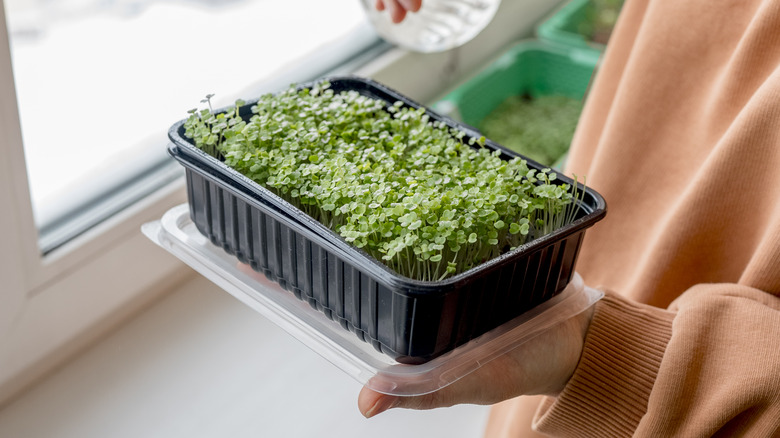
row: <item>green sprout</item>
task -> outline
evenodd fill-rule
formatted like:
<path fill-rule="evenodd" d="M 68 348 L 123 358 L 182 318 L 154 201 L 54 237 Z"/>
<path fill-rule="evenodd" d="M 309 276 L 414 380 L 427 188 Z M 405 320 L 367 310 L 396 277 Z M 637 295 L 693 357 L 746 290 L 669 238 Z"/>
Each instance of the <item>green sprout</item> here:
<path fill-rule="evenodd" d="M 484 118 L 478 128 L 494 141 L 522 155 L 530 158 L 544 165 L 551 166 L 568 151 L 582 108 L 581 100 L 558 95 L 545 95 L 532 98 L 526 95 L 508 97 Z"/>

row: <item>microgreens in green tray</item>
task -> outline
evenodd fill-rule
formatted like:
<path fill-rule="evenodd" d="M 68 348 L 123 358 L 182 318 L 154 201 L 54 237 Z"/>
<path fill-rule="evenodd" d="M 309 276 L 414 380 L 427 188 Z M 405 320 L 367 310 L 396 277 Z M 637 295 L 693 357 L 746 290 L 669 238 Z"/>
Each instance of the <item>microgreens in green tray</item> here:
<path fill-rule="evenodd" d="M 325 82 L 299 90 L 292 86 L 279 94 L 262 96 L 251 108 L 252 118 L 244 121 L 237 112 L 244 102 L 218 115 L 210 109 L 192 110 L 185 124 L 185 135 L 195 141 L 195 145 L 273 192 L 333 230 L 401 275 L 423 281 L 436 281 L 464 271 L 572 222 L 579 207 L 577 187 L 556 183 L 557 175 L 549 169 L 537 171 L 520 158 L 502 159 L 501 152 L 484 147 L 485 138 L 466 138 L 466 134 L 430 118 L 424 108 L 415 109 L 398 102 L 391 104 L 350 91 L 336 93 Z"/>
<path fill-rule="evenodd" d="M 519 95 L 508 97 L 484 118 L 480 124 L 480 130 L 493 140 L 518 153 L 545 165 L 552 165 L 566 153 L 571 142 L 582 108 L 581 100 L 558 95 L 545 95 L 534 97 Z"/>

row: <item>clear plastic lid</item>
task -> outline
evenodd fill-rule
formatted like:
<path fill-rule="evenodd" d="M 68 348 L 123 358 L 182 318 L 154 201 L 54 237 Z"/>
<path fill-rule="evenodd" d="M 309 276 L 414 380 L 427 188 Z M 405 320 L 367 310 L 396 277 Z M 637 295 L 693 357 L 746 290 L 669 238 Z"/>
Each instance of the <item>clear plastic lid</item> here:
<path fill-rule="evenodd" d="M 359 382 L 376 391 L 392 395 L 409 396 L 425 394 L 442 388 L 469 374 L 494 359 L 510 351 L 547 329 L 582 312 L 601 298 L 603 293 L 585 286 L 577 273 L 563 292 L 535 308 L 499 327 L 439 357 L 420 365 L 401 364 L 377 351 L 373 347 L 274 283 L 259 279 L 262 275 L 253 272 L 240 264 L 237 259 L 210 243 L 196 228 L 190 219 L 188 204 L 183 204 L 168 211 L 161 220 L 146 224 L 141 228 L 146 236 L 232 295 L 270 320 Z"/>
<path fill-rule="evenodd" d="M 378 11 L 375 6 L 377 0 L 361 0 L 367 15 L 378 34 L 387 41 L 413 51 L 429 53 L 443 51 L 460 46 L 471 40 L 487 26 L 494 16 L 500 4 L 500 0 L 423 0 L 421 9 L 414 13 L 408 13 L 403 21 L 397 24 L 392 22 L 388 11 Z"/>

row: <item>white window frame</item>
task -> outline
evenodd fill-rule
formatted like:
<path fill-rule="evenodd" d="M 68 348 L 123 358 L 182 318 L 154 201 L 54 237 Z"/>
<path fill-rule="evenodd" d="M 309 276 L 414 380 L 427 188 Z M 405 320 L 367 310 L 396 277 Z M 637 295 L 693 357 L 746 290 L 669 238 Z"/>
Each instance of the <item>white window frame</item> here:
<path fill-rule="evenodd" d="M 40 253 L 28 186 L 4 8 L 0 0 L 0 380 L 0 405 L 52 369 L 149 304 L 167 290 L 193 273 L 176 259 L 147 240 L 138 230 L 143 223 L 157 219 L 172 206 L 186 202 L 183 178 L 178 179 L 45 256 Z M 472 42 L 456 50 L 423 56 L 394 48 L 352 73 L 373 78 L 394 88 L 420 102 L 430 102 L 468 74 L 487 62 L 504 47 L 532 33 L 533 25 L 558 4 L 561 0 L 505 0 L 492 24 Z"/>

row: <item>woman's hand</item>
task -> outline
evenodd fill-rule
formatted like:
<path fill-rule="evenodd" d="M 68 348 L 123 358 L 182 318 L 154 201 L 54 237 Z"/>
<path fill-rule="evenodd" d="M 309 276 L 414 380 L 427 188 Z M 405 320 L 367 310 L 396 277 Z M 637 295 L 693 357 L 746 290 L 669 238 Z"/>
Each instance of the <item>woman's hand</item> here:
<path fill-rule="evenodd" d="M 375 6 L 377 10 L 382 11 L 387 9 L 391 17 L 391 20 L 395 23 L 400 23 L 406 16 L 407 12 L 417 12 L 420 8 L 423 0 L 376 0 Z"/>
<path fill-rule="evenodd" d="M 586 333 L 593 314 L 593 306 L 586 311 L 553 327 L 518 347 L 514 350 L 492 361 L 470 374 L 443 389 L 426 395 L 406 397 L 385 395 L 364 387 L 358 396 L 358 405 L 362 414 L 368 418 L 392 408 L 429 409 L 466 403 L 471 404 L 492 404 L 518 396 L 541 394 L 555 396 L 562 390 L 574 372 L 581 354 Z"/>
<path fill-rule="evenodd" d="M 368 418 L 392 408 L 427 409 L 463 404 L 494 404 L 517 396 L 541 394 L 555 396 L 562 390 L 576 369 L 583 347 L 585 337 L 593 315 L 594 307 L 590 306 L 586 311 L 543 332 L 509 352 L 491 361 L 470 374 L 438 391 L 420 396 L 393 396 L 382 394 L 365 387 L 361 391 L 358 398 L 358 406 L 362 414 Z M 244 263 L 238 263 L 238 269 L 270 287 L 280 287 Z"/>

